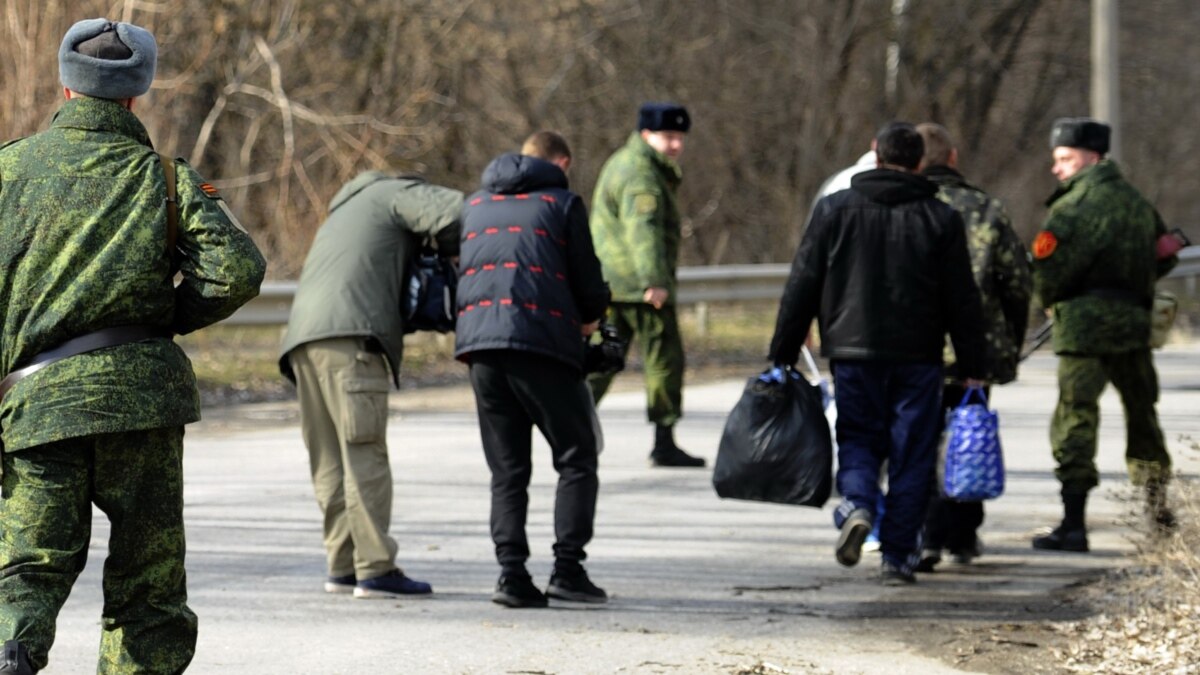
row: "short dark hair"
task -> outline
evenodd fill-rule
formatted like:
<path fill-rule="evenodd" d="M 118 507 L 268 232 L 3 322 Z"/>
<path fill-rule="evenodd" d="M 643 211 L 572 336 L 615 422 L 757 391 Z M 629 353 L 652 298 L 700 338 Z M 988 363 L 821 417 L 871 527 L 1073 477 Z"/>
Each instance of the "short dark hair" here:
<path fill-rule="evenodd" d="M 876 153 L 880 163 L 901 167 L 910 170 L 915 170 L 919 165 L 924 153 L 924 143 L 920 135 L 912 124 L 901 122 L 894 122 L 885 126 L 876 136 Z"/>
<path fill-rule="evenodd" d="M 525 140 L 521 150 L 521 154 L 549 161 L 560 158 L 571 158 L 571 151 L 564 137 L 553 131 L 543 130 L 534 133 Z"/>

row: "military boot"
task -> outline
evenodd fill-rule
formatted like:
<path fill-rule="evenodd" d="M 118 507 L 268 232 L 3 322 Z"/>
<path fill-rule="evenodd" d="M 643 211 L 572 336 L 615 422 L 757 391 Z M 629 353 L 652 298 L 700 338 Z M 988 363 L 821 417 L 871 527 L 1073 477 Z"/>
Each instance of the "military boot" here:
<path fill-rule="evenodd" d="M 704 458 L 689 455 L 676 445 L 673 436 L 673 426 L 656 425 L 655 445 L 649 456 L 651 466 L 664 467 L 692 467 L 697 468 L 704 467 L 706 462 Z"/>
<path fill-rule="evenodd" d="M 28 653 L 25 647 L 18 640 L 9 640 L 4 643 L 2 654 L 0 654 L 0 675 L 34 675 L 35 671 L 30 663 Z"/>
<path fill-rule="evenodd" d="M 1168 533 L 1174 531 L 1177 526 L 1177 521 L 1173 512 L 1167 505 L 1167 490 L 1165 482 L 1157 480 L 1151 480 L 1145 485 L 1146 501 L 1146 511 L 1152 526 L 1158 533 Z"/>
<path fill-rule="evenodd" d="M 1062 499 L 1064 506 L 1064 517 L 1060 525 L 1048 534 L 1034 537 L 1032 541 L 1033 548 L 1043 550 L 1056 550 L 1074 552 L 1085 552 L 1089 551 L 1085 522 L 1085 516 L 1087 493 L 1062 493 Z"/>

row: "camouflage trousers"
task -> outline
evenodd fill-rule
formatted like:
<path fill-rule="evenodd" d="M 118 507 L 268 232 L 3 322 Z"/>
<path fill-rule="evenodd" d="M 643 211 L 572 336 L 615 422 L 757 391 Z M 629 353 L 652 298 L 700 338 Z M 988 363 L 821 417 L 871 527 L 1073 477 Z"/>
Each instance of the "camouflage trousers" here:
<path fill-rule="evenodd" d="M 1094 356 L 1060 355 L 1058 370 L 1059 400 L 1052 420 L 1050 432 L 1054 457 L 1058 465 L 1056 473 L 1065 493 L 1085 492 L 1099 484 L 1099 477 L 1095 462 L 1099 421 L 1099 398 L 1110 380 L 1120 395 L 1126 419 L 1126 461 L 1131 481 L 1136 485 L 1143 485 L 1150 481 L 1164 481 L 1169 478 L 1171 462 L 1158 421 L 1155 407 L 1158 397 L 1158 382 L 1149 348 L 1129 352 Z"/>
<path fill-rule="evenodd" d="M 182 426 L 75 438 L 4 454 L 0 520 L 0 641 L 19 639 L 29 651 L 34 669 L 45 668 L 55 636 L 56 618 L 86 562 L 91 535 L 93 502 L 107 515 L 111 525 L 108 556 L 104 564 L 99 674 L 182 673 L 192 660 L 197 636 L 197 618 L 187 605 L 182 483 Z"/>
<path fill-rule="evenodd" d="M 640 303 L 614 303 L 610 306 L 606 320 L 615 327 L 619 335 L 631 344 L 636 340 L 644 365 L 644 374 L 647 398 L 647 415 L 650 422 L 663 426 L 673 426 L 682 415 L 682 394 L 685 360 L 683 347 L 674 305 L 655 310 L 651 305 Z M 597 405 L 607 391 L 616 374 L 588 376 L 588 383 Z"/>

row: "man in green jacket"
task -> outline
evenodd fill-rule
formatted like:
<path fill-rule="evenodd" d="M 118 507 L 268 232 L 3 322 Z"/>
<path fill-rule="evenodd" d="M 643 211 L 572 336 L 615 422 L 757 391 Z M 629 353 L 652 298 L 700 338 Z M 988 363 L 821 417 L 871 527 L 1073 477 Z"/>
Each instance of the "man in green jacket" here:
<path fill-rule="evenodd" d="M 638 129 L 629 138 L 625 146 L 612 155 L 601 170 L 594 193 L 590 223 L 596 251 L 613 295 L 607 318 L 627 344 L 636 336 L 644 362 L 648 418 L 656 427 L 655 443 L 649 457 L 653 466 L 704 467 L 705 459 L 688 455 L 674 443 L 673 427 L 682 415 L 684 354 L 676 313 L 676 274 L 681 234 L 681 220 L 676 195 L 682 177 L 678 162 L 691 121 L 685 108 L 671 103 L 647 103 L 639 109 Z M 610 386 L 615 374 L 590 375 L 589 383 L 597 404 Z"/>
<path fill-rule="evenodd" d="M 344 185 L 331 201 L 328 217 L 317 233 L 302 270 L 279 360 L 281 372 L 296 384 L 300 404 L 302 432 L 308 451 L 315 494 L 324 517 L 323 529 L 327 558 L 326 593 L 353 593 L 358 599 L 431 594 L 431 585 L 408 578 L 396 565 L 397 543 L 389 534 L 393 492 L 386 440 L 388 376 L 398 387 L 405 326 L 400 309 L 407 271 L 423 239 L 434 239 L 440 256 L 457 257 L 463 193 L 417 179 L 368 170 Z"/>
<path fill-rule="evenodd" d="M 94 502 L 112 523 L 108 557 L 104 566 L 104 607 L 98 673 L 181 673 L 193 657 L 198 621 L 186 602 L 182 464 L 183 425 L 199 419 L 198 392 L 189 360 L 171 338 L 222 320 L 258 293 L 265 261 L 215 190 L 183 161 L 160 158 L 132 108 L 154 78 L 157 48 L 153 35 L 137 26 L 95 19 L 78 22 L 66 33 L 58 55 L 66 100 L 45 131 L 0 148 L 0 374 L 0 424 L 3 444 L 0 549 L 0 673 L 32 673 L 46 667 L 57 615 L 87 560 Z"/>
<path fill-rule="evenodd" d="M 1132 483 L 1145 487 L 1149 514 L 1160 526 L 1172 527 L 1175 519 L 1165 504 L 1165 487 L 1172 465 L 1157 418 L 1158 384 L 1149 346 L 1151 309 L 1157 279 L 1166 274 L 1178 259 L 1173 255 L 1157 257 L 1156 240 L 1167 232 L 1157 211 L 1122 176 L 1116 164 L 1104 157 L 1109 147 L 1110 127 L 1088 118 L 1063 118 L 1054 122 L 1050 141 L 1054 161 L 1052 171 L 1061 183 L 1048 201 L 1049 215 L 1033 246 L 1035 290 L 1044 306 L 1053 309 L 1053 345 L 1058 357 L 1059 401 L 1051 423 L 1051 439 L 1064 508 L 1064 519 L 1051 533 L 1033 539 L 1033 548 L 1082 552 L 1088 550 L 1085 521 L 1086 496 L 1099 480 L 1095 464 L 1100 394 L 1110 380 L 1120 393 L 1127 425 L 1126 461 Z"/>

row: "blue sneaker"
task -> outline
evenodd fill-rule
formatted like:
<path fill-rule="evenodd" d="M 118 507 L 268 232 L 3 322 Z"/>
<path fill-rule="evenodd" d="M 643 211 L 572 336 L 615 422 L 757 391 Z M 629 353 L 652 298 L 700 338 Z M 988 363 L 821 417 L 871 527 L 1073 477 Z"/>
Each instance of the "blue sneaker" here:
<path fill-rule="evenodd" d="M 396 569 L 377 577 L 358 581 L 353 592 L 355 598 L 363 599 L 386 598 L 415 595 L 427 595 L 433 592 L 430 584 L 412 579 Z"/>
<path fill-rule="evenodd" d="M 326 593 L 335 594 L 351 594 L 355 589 L 357 581 L 355 574 L 351 574 L 342 576 L 328 576 L 325 582 L 324 589 Z"/>

